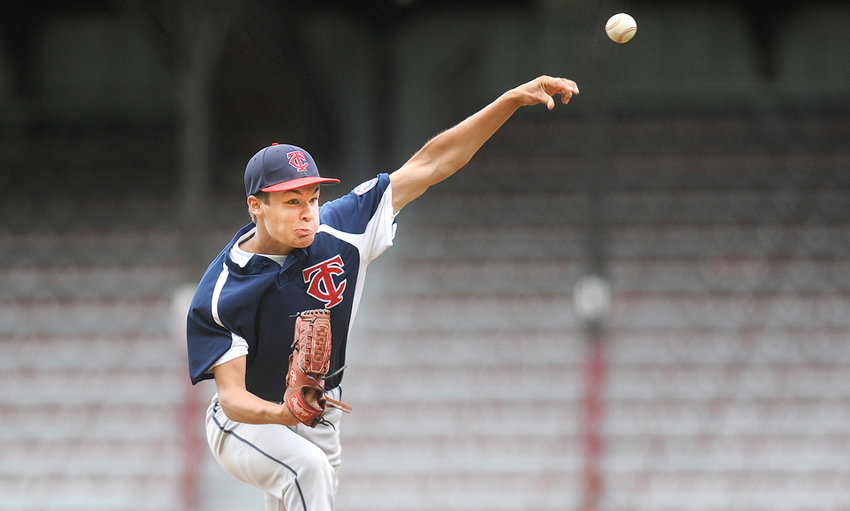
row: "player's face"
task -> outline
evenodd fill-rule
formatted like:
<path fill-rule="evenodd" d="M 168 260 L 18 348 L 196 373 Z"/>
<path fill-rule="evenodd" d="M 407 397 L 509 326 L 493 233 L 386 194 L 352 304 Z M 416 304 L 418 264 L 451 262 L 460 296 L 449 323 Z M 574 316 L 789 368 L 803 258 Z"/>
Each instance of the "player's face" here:
<path fill-rule="evenodd" d="M 319 203 L 319 184 L 287 191 L 273 192 L 269 193 L 269 204 L 261 203 L 262 212 L 261 216 L 265 229 L 269 236 L 269 241 L 275 245 L 279 253 L 283 253 L 294 248 L 305 248 L 312 243 L 319 225 L 318 207 Z"/>

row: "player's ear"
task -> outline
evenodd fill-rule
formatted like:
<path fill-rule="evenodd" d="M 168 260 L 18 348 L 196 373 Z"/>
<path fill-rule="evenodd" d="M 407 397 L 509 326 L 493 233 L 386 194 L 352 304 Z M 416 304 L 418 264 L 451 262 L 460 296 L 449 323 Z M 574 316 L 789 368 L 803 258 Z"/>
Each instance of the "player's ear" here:
<path fill-rule="evenodd" d="M 247 197 L 248 210 L 252 217 L 262 216 L 262 210 L 261 206 L 264 202 L 259 198 L 253 195 Z"/>

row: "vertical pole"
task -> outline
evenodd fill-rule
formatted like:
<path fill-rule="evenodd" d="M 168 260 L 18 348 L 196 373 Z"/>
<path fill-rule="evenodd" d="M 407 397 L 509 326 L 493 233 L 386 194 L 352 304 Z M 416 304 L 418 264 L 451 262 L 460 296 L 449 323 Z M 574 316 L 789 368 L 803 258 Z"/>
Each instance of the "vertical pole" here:
<path fill-rule="evenodd" d="M 562 0 L 543 0 L 540 4 L 541 45 L 546 59 L 557 57 L 560 64 L 567 58 L 573 71 L 565 71 L 568 77 L 576 78 L 580 88 L 595 98 L 589 103 L 585 103 L 582 96 L 576 98 L 587 126 L 582 144 L 582 155 L 580 176 L 584 202 L 584 240 L 586 276 L 605 277 L 606 257 L 604 244 L 606 225 L 604 201 L 607 169 L 610 158 L 609 114 L 604 104 L 608 97 L 606 71 L 610 65 L 606 60 L 607 42 L 604 33 L 604 22 L 611 13 L 610 1 L 604 0 L 597 2 L 566 2 Z M 603 322 L 604 317 L 577 311 L 584 322 L 587 353 L 583 369 L 583 393 L 581 397 L 579 425 L 582 447 L 582 494 L 580 499 L 582 511 L 597 511 L 603 497 L 604 481 L 602 462 L 604 447 L 603 423 L 604 415 L 605 346 Z M 570 33 L 588 47 L 579 55 L 571 58 L 562 56 L 562 48 L 570 46 Z"/>
<path fill-rule="evenodd" d="M 610 112 L 605 105 L 607 93 L 606 65 L 602 56 L 603 46 L 593 46 L 589 52 L 587 65 L 588 79 L 584 87 L 595 92 L 599 98 L 593 106 L 588 107 L 583 153 L 583 176 L 584 192 L 587 206 L 585 210 L 585 246 L 588 275 L 605 280 L 607 261 L 605 241 L 607 227 L 605 199 L 612 140 L 610 136 Z M 584 318 L 587 349 L 584 386 L 582 431 L 584 450 L 584 493 L 582 501 L 582 511 L 598 511 L 604 493 L 604 475 L 602 467 L 604 448 L 603 421 L 604 417 L 605 343 L 604 326 L 605 310 L 601 310 L 596 314 Z M 604 19 L 607 1 L 593 11 L 591 26 Z M 603 31 L 600 25 L 596 31 Z"/>
<path fill-rule="evenodd" d="M 194 267 L 196 257 L 203 240 L 204 232 L 203 223 L 211 205 L 210 201 L 213 154 L 213 88 L 216 66 L 219 61 L 232 14 L 226 1 L 188 0 L 174 3 L 171 8 L 173 37 L 180 57 L 179 134 L 180 174 L 179 194 L 176 198 L 186 243 L 184 254 L 188 271 L 194 276 L 198 269 Z"/>
<path fill-rule="evenodd" d="M 200 479 L 202 470 L 203 450 L 203 441 L 201 437 L 203 420 L 203 409 L 197 395 L 197 391 L 188 384 L 188 374 L 185 370 L 181 375 L 180 387 L 184 389 L 180 407 L 179 416 L 181 452 L 183 459 L 183 467 L 180 477 L 180 498 L 183 511 L 197 511 L 201 510 L 200 493 Z"/>
<path fill-rule="evenodd" d="M 587 354 L 585 364 L 582 431 L 584 448 L 584 494 L 582 511 L 596 511 L 603 494 L 603 476 L 601 464 L 603 453 L 603 414 L 604 402 L 603 393 L 605 370 L 604 344 L 605 340 L 603 324 L 607 310 L 607 305 L 595 311 L 585 311 L 585 335 L 587 346 Z M 599 109 L 590 113 L 586 134 L 583 163 L 584 169 L 583 179 L 587 206 L 585 212 L 585 244 L 588 277 L 603 282 L 606 271 L 605 236 L 606 226 L 604 192 L 607 163 L 610 159 L 609 153 L 608 122 L 606 112 Z"/>
<path fill-rule="evenodd" d="M 172 34 L 180 56 L 180 127 L 179 136 L 180 164 L 179 209 L 186 245 L 183 255 L 185 270 L 194 276 L 196 272 L 195 263 L 201 246 L 204 229 L 202 223 L 210 205 L 211 180 L 213 117 L 213 87 L 216 64 L 219 60 L 231 17 L 229 6 L 225 1 L 187 0 L 171 4 Z M 184 371 L 181 375 L 183 392 L 179 411 L 180 437 L 183 467 L 180 477 L 180 496 L 182 508 L 186 511 L 201 510 L 200 491 L 201 464 L 203 448 L 203 409 L 196 392 L 188 383 L 188 376 Z M 181 307 L 180 311 L 188 310 L 188 302 Z M 185 337 L 185 332 L 181 332 L 181 342 Z"/>
<path fill-rule="evenodd" d="M 588 338 L 588 351 L 584 368 L 584 393 L 582 402 L 581 429 L 583 453 L 583 492 L 581 507 L 581 511 L 597 511 L 604 491 L 604 479 L 601 466 L 604 446 L 602 430 L 604 406 L 603 394 L 605 371 L 604 342 L 600 336 Z"/>

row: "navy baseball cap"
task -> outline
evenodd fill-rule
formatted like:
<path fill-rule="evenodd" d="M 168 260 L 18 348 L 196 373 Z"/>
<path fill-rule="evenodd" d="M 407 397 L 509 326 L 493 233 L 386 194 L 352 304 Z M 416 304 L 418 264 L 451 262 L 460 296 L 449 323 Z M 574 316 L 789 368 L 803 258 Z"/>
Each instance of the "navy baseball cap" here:
<path fill-rule="evenodd" d="M 338 179 L 321 177 L 312 156 L 305 150 L 293 145 L 275 143 L 258 151 L 247 164 L 244 177 L 247 197 L 253 195 L 260 191 L 269 192 L 290 190 L 314 184 L 325 184 L 340 183 Z"/>

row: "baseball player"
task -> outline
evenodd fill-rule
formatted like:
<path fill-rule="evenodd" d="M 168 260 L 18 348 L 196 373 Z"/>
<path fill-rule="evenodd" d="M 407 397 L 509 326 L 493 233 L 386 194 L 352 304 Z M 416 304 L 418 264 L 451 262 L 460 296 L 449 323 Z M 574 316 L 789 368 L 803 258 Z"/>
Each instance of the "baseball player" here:
<path fill-rule="evenodd" d="M 392 244 L 398 212 L 427 189 L 458 171 L 519 107 L 542 104 L 553 110 L 557 94 L 564 105 L 580 90 L 572 80 L 542 76 L 506 92 L 474 115 L 430 140 L 403 165 L 391 174 L 382 173 L 363 183 L 344 196 L 319 206 L 320 186 L 339 181 L 321 176 L 311 155 L 303 148 L 278 143 L 261 149 L 249 160 L 244 173 L 248 209 L 252 222 L 240 229 L 207 269 L 196 290 L 187 318 L 188 360 L 192 384 L 214 378 L 216 391 L 206 414 L 207 441 L 214 457 L 229 474 L 266 492 L 266 510 L 321 511 L 333 509 L 341 457 L 340 420 L 347 407 L 341 403 L 341 385 L 347 341 L 358 306 L 368 265 Z"/>

